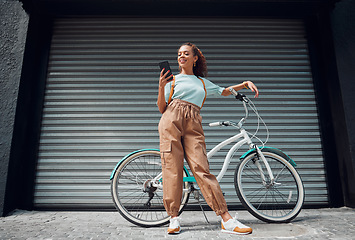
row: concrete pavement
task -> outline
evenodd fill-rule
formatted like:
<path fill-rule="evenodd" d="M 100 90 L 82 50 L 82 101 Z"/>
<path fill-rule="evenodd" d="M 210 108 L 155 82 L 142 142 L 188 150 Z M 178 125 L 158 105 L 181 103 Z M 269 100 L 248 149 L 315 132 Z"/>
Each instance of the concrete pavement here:
<path fill-rule="evenodd" d="M 156 228 L 142 228 L 134 225 L 125 220 L 118 212 L 109 212 L 41 211 L 31 211 L 17 210 L 11 213 L 9 216 L 0 218 L 0 239 L 116 239 L 129 240 L 152 239 L 156 240 L 163 239 L 241 239 L 245 240 L 260 239 L 317 239 L 321 240 L 328 239 L 355 239 L 355 209 L 348 208 L 344 208 L 328 209 L 304 209 L 300 214 L 293 222 L 285 224 L 268 224 L 256 219 L 246 211 L 238 211 L 240 220 L 245 224 L 253 227 L 253 234 L 244 236 L 228 234 L 220 232 L 220 222 L 213 212 L 209 211 L 206 213 L 210 221 L 210 225 L 205 222 L 202 212 L 198 211 L 185 211 L 182 215 L 182 232 L 178 235 L 170 236 L 166 234 L 167 226 Z"/>

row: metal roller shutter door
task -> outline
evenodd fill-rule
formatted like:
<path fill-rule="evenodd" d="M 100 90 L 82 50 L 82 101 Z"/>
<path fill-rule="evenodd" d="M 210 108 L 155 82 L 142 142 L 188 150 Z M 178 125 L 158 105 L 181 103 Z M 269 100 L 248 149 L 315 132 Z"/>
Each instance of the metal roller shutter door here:
<path fill-rule="evenodd" d="M 110 192 L 110 173 L 117 162 L 129 152 L 143 148 L 159 148 L 157 127 L 160 116 L 156 104 L 158 81 L 158 61 L 170 60 L 174 73 L 177 73 L 176 52 L 179 45 L 187 40 L 196 43 L 207 58 L 209 69 L 209 79 L 222 87 L 248 80 L 254 81 L 260 89 L 261 95 L 255 102 L 271 131 L 271 137 L 267 145 L 281 148 L 296 161 L 306 189 L 306 204 L 328 204 L 328 198 L 317 111 L 303 21 L 286 19 L 185 18 L 142 18 L 60 18 L 55 21 L 51 47 L 41 133 L 34 201 L 35 208 L 113 208 Z M 231 97 L 208 98 L 202 111 L 207 146 L 210 150 L 216 143 L 233 134 L 232 129 L 207 127 L 208 122 L 223 120 L 238 120 L 244 111 Z M 221 184 L 229 205 L 239 205 L 233 184 L 233 174 L 237 163 L 233 162 Z M 219 173 L 226 151 L 210 160 L 211 171 L 215 174 Z M 256 119 L 250 118 L 248 128 L 252 133 L 255 129 Z"/>

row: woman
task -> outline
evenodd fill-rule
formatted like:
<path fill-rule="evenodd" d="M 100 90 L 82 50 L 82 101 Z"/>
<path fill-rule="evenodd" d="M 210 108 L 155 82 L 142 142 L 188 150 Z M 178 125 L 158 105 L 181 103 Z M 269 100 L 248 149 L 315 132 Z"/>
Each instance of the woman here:
<path fill-rule="evenodd" d="M 163 200 L 166 211 L 171 218 L 168 233 L 173 234 L 180 233 L 180 219 L 178 215 L 182 195 L 183 177 L 183 161 L 185 157 L 207 203 L 222 219 L 222 231 L 225 232 L 239 234 L 248 234 L 252 232 L 251 228 L 244 225 L 235 219 L 231 217 L 228 211 L 226 202 L 216 177 L 209 172 L 209 164 L 207 158 L 205 140 L 201 122 L 202 119 L 199 113 L 206 96 L 215 94 L 226 96 L 230 95 L 230 87 L 237 91 L 245 87 L 250 89 L 255 93 L 255 97 L 258 97 L 258 89 L 251 81 L 247 81 L 240 84 L 224 88 L 218 86 L 204 78 L 207 73 L 207 68 L 206 61 L 201 51 L 193 44 L 189 43 L 185 43 L 178 49 L 178 61 L 180 74 L 168 77 L 168 72 L 164 74 L 164 69 L 160 72 L 159 89 L 157 104 L 162 116 L 159 125 L 161 159 L 163 172 Z"/>

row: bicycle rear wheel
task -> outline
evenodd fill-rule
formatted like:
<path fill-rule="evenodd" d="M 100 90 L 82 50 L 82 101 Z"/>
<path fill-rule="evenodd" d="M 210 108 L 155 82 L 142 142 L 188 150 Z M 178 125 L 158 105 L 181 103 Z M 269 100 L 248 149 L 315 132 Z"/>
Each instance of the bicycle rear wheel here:
<path fill-rule="evenodd" d="M 144 227 L 151 227 L 164 225 L 168 223 L 170 218 L 166 213 L 163 202 L 163 193 L 162 189 L 150 186 L 149 181 L 160 174 L 162 170 L 161 167 L 160 152 L 153 150 L 145 150 L 131 155 L 120 164 L 111 182 L 111 194 L 116 207 L 124 218 L 134 224 Z M 182 212 L 184 207 L 188 201 L 189 195 L 188 191 L 184 191 L 181 202 L 179 214 Z M 188 182 L 184 182 L 184 190 L 189 188 Z M 184 177 L 188 175 L 184 172 Z"/>
<path fill-rule="evenodd" d="M 275 179 L 274 184 L 270 180 L 269 175 L 263 162 L 255 153 L 248 156 L 240 163 L 235 172 L 235 188 L 239 198 L 244 206 L 252 215 L 261 220 L 267 222 L 288 222 L 295 218 L 298 215 L 302 208 L 304 199 L 304 190 L 302 180 L 294 167 L 284 158 L 274 153 L 268 152 L 263 152 L 263 153 L 271 168 Z M 265 177 L 265 182 L 262 180 L 261 171 Z"/>

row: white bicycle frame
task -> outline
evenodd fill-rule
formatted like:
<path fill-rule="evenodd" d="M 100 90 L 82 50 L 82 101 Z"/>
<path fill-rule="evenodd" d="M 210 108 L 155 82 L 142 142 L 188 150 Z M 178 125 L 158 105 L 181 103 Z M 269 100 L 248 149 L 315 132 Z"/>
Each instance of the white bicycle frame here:
<path fill-rule="evenodd" d="M 237 143 L 232 146 L 228 152 L 225 158 L 222 168 L 217 177 L 218 182 L 220 182 L 227 170 L 233 157 L 233 153 L 239 149 L 239 148 L 245 144 L 248 144 L 250 149 L 254 148 L 256 151 L 259 157 L 263 162 L 269 175 L 270 183 L 271 184 L 275 183 L 275 179 L 270 167 L 270 166 L 259 147 L 253 143 L 246 130 L 242 126 L 248 116 L 248 112 L 245 101 L 242 101 L 246 114 L 245 118 L 242 118 L 239 123 L 233 126 L 239 129 L 240 133 L 233 136 L 223 141 L 217 145 L 207 153 L 207 157 L 209 160 L 221 149 L 225 146 L 230 144 L 240 139 Z M 162 183 L 160 180 L 162 177 L 162 173 L 161 173 L 152 180 L 152 186 L 162 188 Z M 256 165 L 260 172 L 261 178 L 263 182 L 263 185 L 266 185 L 266 178 L 259 162 L 257 160 Z M 210 123 L 210 126 L 220 126 L 221 122 L 216 123 Z M 232 91 L 232 94 L 236 96 L 237 93 Z"/>
<path fill-rule="evenodd" d="M 233 156 L 233 153 L 239 149 L 239 148 L 245 144 L 249 145 L 250 149 L 255 148 L 258 154 L 258 155 L 263 162 L 265 166 L 269 176 L 271 185 L 275 180 L 275 179 L 270 167 L 270 166 L 259 147 L 254 144 L 245 129 L 241 128 L 240 133 L 236 135 L 225 140 L 217 145 L 207 153 L 207 158 L 210 159 L 221 149 L 225 146 L 230 144 L 236 141 L 241 138 L 243 138 L 231 147 L 226 156 L 221 170 L 216 178 L 219 183 L 224 176 L 229 166 Z M 162 188 L 162 184 L 160 180 L 162 177 L 162 173 L 158 174 L 152 181 L 152 186 L 155 187 Z M 264 186 L 266 183 L 266 179 L 263 171 L 261 166 L 259 162 L 256 162 L 256 166 L 258 167 Z"/>
<path fill-rule="evenodd" d="M 223 166 L 220 172 L 217 177 L 219 183 L 225 174 L 228 168 L 233 156 L 233 153 L 239 149 L 239 148 L 245 144 L 248 144 L 250 148 L 255 148 L 259 156 L 265 165 L 272 183 L 274 182 L 274 177 L 270 167 L 267 161 L 262 152 L 258 146 L 254 145 L 245 129 L 241 128 L 240 133 L 222 142 L 217 145 L 211 150 L 208 153 L 206 158 L 211 159 L 215 153 L 217 153 L 220 149 L 229 144 L 236 141 L 241 138 L 243 138 L 230 148 L 225 158 Z M 257 166 L 260 171 L 260 172 L 263 182 L 266 182 L 265 176 L 259 163 L 257 162 Z"/>

